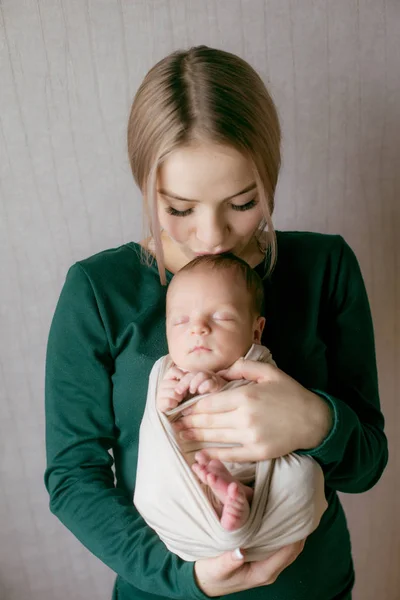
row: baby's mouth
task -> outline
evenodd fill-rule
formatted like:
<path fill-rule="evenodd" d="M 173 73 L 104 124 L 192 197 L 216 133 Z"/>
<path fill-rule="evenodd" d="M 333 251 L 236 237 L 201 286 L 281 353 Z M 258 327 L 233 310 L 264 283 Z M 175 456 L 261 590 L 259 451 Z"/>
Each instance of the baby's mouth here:
<path fill-rule="evenodd" d="M 194 352 L 199 353 L 206 352 L 204 353 L 211 352 L 211 349 L 205 346 L 199 344 L 193 347 L 189 350 L 189 353 L 193 353 Z"/>

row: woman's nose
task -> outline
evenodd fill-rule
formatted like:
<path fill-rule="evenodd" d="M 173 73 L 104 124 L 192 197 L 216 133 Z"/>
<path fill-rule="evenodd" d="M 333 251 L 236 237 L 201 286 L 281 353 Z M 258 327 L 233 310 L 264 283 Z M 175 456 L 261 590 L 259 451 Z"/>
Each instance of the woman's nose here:
<path fill-rule="evenodd" d="M 212 252 L 216 249 L 223 247 L 226 234 L 226 226 L 222 220 L 216 215 L 210 215 L 209 217 L 204 219 L 199 225 L 197 232 L 197 237 L 202 243 L 204 247 L 202 250 Z"/>

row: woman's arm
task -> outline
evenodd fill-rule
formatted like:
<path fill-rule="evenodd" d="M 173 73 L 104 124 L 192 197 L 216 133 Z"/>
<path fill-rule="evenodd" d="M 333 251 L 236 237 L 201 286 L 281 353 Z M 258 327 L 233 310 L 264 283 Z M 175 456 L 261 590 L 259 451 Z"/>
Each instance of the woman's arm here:
<path fill-rule="evenodd" d="M 50 509 L 89 550 L 132 585 L 153 594 L 173 598 L 206 598 L 196 584 L 193 571 L 195 565 L 183 561 L 169 552 L 153 531 L 146 525 L 133 506 L 132 499 L 122 490 L 115 487 L 112 469 L 113 460 L 109 453 L 115 444 L 116 436 L 112 402 L 112 382 L 113 362 L 102 321 L 91 285 L 82 267 L 76 264 L 70 270 L 53 319 L 48 342 L 46 373 L 46 431 L 47 465 L 45 481 L 50 497 Z"/>
<path fill-rule="evenodd" d="M 318 460 L 324 471 L 327 484 L 336 490 L 349 493 L 363 492 L 371 488 L 380 478 L 388 460 L 387 440 L 384 431 L 384 420 L 380 407 L 373 328 L 367 293 L 357 260 L 352 250 L 342 238 L 338 236 L 337 243 L 339 247 L 333 256 L 327 275 L 329 295 L 323 317 L 323 325 L 326 345 L 329 374 L 328 392 L 314 389 L 330 406 L 333 416 L 333 426 L 329 435 L 318 447 L 305 452 Z"/>

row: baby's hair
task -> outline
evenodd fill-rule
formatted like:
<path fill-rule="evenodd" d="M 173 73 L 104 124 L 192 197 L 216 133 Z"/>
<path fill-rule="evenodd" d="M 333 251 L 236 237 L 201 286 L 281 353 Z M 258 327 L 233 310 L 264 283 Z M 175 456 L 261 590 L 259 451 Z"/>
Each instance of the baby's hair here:
<path fill-rule="evenodd" d="M 196 269 L 224 271 L 230 270 L 242 278 L 251 299 L 254 311 L 257 316 L 262 316 L 264 307 L 264 292 L 262 279 L 251 266 L 247 262 L 231 253 L 223 253 L 219 254 L 198 256 L 178 271 L 175 277 L 182 273 L 187 273 Z"/>

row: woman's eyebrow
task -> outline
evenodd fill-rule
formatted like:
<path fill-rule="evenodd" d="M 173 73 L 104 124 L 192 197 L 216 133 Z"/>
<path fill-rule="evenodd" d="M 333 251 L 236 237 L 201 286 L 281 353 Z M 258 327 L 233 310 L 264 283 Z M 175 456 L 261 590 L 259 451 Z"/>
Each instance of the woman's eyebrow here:
<path fill-rule="evenodd" d="M 158 189 L 158 193 L 164 196 L 178 200 L 188 202 L 200 202 L 200 200 L 190 199 L 184 198 L 180 196 L 168 191 L 164 189 Z M 232 195 L 221 200 L 223 202 L 239 196 L 251 191 L 256 188 L 256 184 L 257 183 L 253 182 L 245 188 L 238 192 Z"/>

